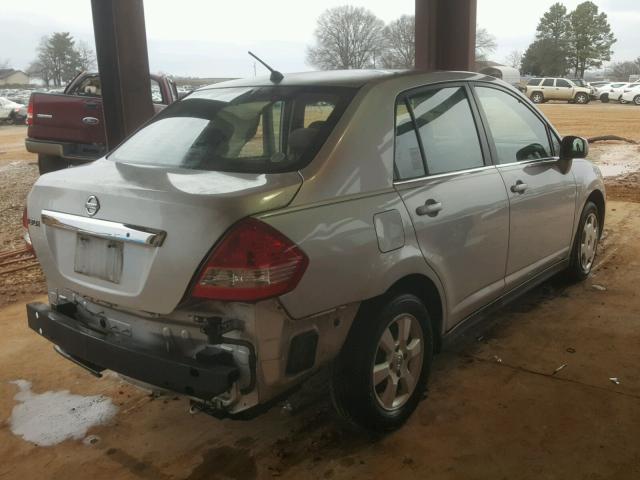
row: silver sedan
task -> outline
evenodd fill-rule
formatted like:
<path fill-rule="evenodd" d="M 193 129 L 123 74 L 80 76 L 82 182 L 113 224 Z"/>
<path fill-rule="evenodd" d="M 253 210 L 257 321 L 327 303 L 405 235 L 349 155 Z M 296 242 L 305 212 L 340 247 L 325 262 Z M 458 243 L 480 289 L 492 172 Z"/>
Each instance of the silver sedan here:
<path fill-rule="evenodd" d="M 48 279 L 49 304 L 28 304 L 28 326 L 54 343 L 59 353 L 98 376 L 107 368 L 146 384 L 188 395 L 195 408 L 221 416 L 255 413 L 325 366 L 331 369 L 331 392 L 338 411 L 358 425 L 381 432 L 397 428 L 407 419 L 423 396 L 435 352 L 490 311 L 559 272 L 580 281 L 592 270 L 605 215 L 605 190 L 599 170 L 585 159 L 589 145 L 580 137 L 562 137 L 526 97 L 503 82 L 479 74 L 455 72 L 346 71 L 286 75 L 279 83 L 265 79 L 237 80 L 202 88 L 166 109 L 109 155 L 88 165 L 42 175 L 30 193 L 24 225 Z"/>

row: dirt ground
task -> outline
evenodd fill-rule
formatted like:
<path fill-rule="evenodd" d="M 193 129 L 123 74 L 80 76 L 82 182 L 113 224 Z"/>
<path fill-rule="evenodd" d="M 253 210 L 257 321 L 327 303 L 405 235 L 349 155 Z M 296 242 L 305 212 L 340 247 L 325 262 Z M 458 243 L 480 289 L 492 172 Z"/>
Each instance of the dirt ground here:
<path fill-rule="evenodd" d="M 276 407 L 257 419 L 246 422 L 214 419 L 203 414 L 189 415 L 187 400 L 171 396 L 156 397 L 129 385 L 112 375 L 99 380 L 58 356 L 48 343 L 25 327 L 24 301 L 44 298 L 44 285 L 38 269 L 0 279 L 0 445 L 0 479 L 26 478 L 161 479 L 375 478 L 494 479 L 640 479 L 640 360 L 638 318 L 640 307 L 640 198 L 636 162 L 640 162 L 637 145 L 607 144 L 592 146 L 592 157 L 598 164 L 622 169 L 623 174 L 607 179 L 609 201 L 604 239 L 593 275 L 583 284 L 570 285 L 555 279 L 535 289 L 450 350 L 437 357 L 428 396 L 403 429 L 385 437 L 373 437 L 349 430 L 334 414 L 320 378 L 291 399 L 291 408 Z M 13 434 L 9 422 L 17 403 L 18 386 L 9 382 L 21 379 L 29 380 L 35 393 L 66 390 L 78 395 L 105 395 L 119 408 L 110 423 L 89 429 L 90 441 L 67 440 L 53 447 L 39 447 Z M 1 127 L 0 140 L 0 251 L 21 247 L 19 228 L 23 201 L 37 173 L 33 157 L 23 151 L 24 127 Z M 640 108 L 594 104 L 587 106 L 546 105 L 542 107 L 563 134 L 603 135 L 617 116 L 612 107 L 636 116 L 623 122 L 637 122 L 625 133 L 615 129 L 614 134 L 640 139 Z M 566 124 L 566 108 L 581 109 L 594 125 Z"/>
<path fill-rule="evenodd" d="M 560 102 L 543 104 L 539 105 L 540 110 L 547 116 L 562 135 L 577 135 L 589 138 L 597 136 L 614 135 L 640 141 L 640 107 L 633 105 L 621 105 L 615 102 L 604 104 L 596 101 L 586 105 L 569 104 Z"/>

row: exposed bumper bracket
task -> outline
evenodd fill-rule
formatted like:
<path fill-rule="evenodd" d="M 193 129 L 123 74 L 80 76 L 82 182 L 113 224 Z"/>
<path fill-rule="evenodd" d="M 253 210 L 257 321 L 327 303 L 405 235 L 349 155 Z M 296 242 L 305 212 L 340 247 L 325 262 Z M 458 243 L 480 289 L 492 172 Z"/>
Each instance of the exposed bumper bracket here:
<path fill-rule="evenodd" d="M 28 324 L 30 328 L 57 345 L 57 351 L 70 360 L 88 370 L 93 374 L 100 374 L 101 370 L 109 369 L 142 382 L 198 398 L 207 401 L 229 390 L 239 376 L 238 368 L 228 363 L 212 365 L 199 362 L 194 359 L 183 357 L 169 356 L 163 352 L 149 351 L 113 334 L 103 334 L 86 328 L 75 319 L 52 310 L 48 305 L 40 303 L 27 304 Z"/>

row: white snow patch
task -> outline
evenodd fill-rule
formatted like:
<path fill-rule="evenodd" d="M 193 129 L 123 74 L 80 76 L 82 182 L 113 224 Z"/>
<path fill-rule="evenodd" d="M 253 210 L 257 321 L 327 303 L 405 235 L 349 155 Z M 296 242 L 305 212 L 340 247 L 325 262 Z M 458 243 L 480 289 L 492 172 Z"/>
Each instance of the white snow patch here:
<path fill-rule="evenodd" d="M 55 392 L 51 391 L 40 394 L 31 392 L 31 382 L 24 380 L 16 380 L 9 383 L 17 385 L 20 391 L 14 397 L 19 403 L 14 407 L 9 422 L 12 433 L 39 446 L 51 446 L 62 442 L 68 439 L 74 439 L 78 440 L 86 436 L 88 429 L 94 426 L 106 423 L 113 418 L 117 411 L 117 407 L 113 405 L 110 398 L 101 395 L 95 396 L 83 396 L 71 394 L 67 390 Z"/>

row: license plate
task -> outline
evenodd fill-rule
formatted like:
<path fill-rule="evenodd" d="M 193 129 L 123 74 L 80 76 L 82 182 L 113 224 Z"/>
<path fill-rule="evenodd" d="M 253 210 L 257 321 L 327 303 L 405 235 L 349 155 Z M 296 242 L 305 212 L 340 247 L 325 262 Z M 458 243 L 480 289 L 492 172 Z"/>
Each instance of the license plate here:
<path fill-rule="evenodd" d="M 123 264 L 123 242 L 115 240 L 110 240 L 83 234 L 77 234 L 77 239 L 75 252 L 74 271 L 81 274 L 119 284 L 121 279 Z"/>

